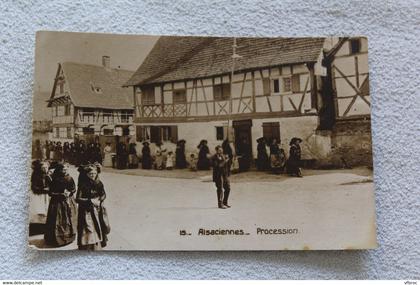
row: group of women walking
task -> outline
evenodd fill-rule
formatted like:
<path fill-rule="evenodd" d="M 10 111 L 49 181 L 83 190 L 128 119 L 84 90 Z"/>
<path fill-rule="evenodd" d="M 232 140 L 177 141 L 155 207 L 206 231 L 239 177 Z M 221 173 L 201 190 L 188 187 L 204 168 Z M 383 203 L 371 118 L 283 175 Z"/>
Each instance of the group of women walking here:
<path fill-rule="evenodd" d="M 277 174 L 286 172 L 291 176 L 302 177 L 301 166 L 301 149 L 300 144 L 302 141 L 301 139 L 296 137 L 292 138 L 289 144 L 289 155 L 288 160 L 284 149 L 280 148 L 280 141 L 277 141 L 275 138 L 271 140 L 271 143 L 267 143 L 266 139 L 262 137 L 257 140 L 257 158 L 256 165 L 258 170 L 263 171 L 271 170 L 273 173 Z M 267 146 L 269 146 L 269 151 L 270 155 L 268 155 L 267 150 Z"/>
<path fill-rule="evenodd" d="M 85 143 L 85 141 L 81 140 L 77 142 L 66 142 L 62 143 L 59 141 L 51 141 L 47 140 L 44 144 L 41 144 L 40 140 L 36 140 L 34 144 L 32 158 L 40 160 L 46 160 L 58 162 L 66 162 L 77 166 L 87 164 L 88 162 L 92 162 L 96 161 L 102 164 L 103 161 L 101 147 L 100 143 Z"/>
<path fill-rule="evenodd" d="M 107 240 L 107 236 L 110 231 L 107 212 L 104 203 L 106 196 L 104 186 L 99 177 L 101 167 L 99 163 L 82 165 L 78 167 L 79 174 L 77 185 L 69 173 L 67 163 L 57 163 L 51 167 L 46 161 L 35 160 L 32 164 L 33 170 L 31 181 L 32 194 L 31 201 L 31 205 L 35 205 L 35 211 L 40 212 L 45 211 L 47 204 L 48 207 L 45 226 L 44 237 L 46 245 L 54 247 L 59 247 L 72 243 L 77 238 L 77 244 L 79 249 L 84 250 L 98 250 L 106 246 Z"/>

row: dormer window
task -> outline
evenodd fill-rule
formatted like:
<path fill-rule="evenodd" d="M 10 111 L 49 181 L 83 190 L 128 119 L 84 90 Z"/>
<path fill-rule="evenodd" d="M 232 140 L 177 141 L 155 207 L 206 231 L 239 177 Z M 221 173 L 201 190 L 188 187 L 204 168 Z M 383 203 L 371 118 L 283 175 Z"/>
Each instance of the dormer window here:
<path fill-rule="evenodd" d="M 102 94 L 102 88 L 98 86 L 96 86 L 91 82 L 90 81 L 91 91 L 98 94 Z"/>

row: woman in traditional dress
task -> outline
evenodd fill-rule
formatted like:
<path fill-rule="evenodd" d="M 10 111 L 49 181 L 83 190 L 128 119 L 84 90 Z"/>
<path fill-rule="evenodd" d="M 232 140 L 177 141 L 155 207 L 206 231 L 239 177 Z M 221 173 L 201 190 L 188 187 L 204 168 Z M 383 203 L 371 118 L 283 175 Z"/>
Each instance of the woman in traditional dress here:
<path fill-rule="evenodd" d="M 197 166 L 197 170 L 209 170 L 210 168 L 210 160 L 208 157 L 209 153 L 210 153 L 209 149 L 207 145 L 207 140 L 201 140 L 198 146 L 197 147 L 199 150 Z"/>
<path fill-rule="evenodd" d="M 183 140 L 178 141 L 176 146 L 175 157 L 175 164 L 177 168 L 182 169 L 186 168 L 187 166 L 187 162 L 185 152 L 185 145 L 186 141 L 182 139 Z"/>
<path fill-rule="evenodd" d="M 269 160 L 266 147 L 266 142 L 264 137 L 260 137 L 262 138 L 257 139 L 257 165 L 256 165 L 258 170 L 263 171 L 267 170 L 269 167 Z"/>
<path fill-rule="evenodd" d="M 302 174 L 300 166 L 301 166 L 301 149 L 300 144 L 303 140 L 295 137 L 291 139 L 290 143 L 289 158 L 287 162 L 287 173 L 291 176 L 302 177 Z"/>
<path fill-rule="evenodd" d="M 166 151 L 166 149 L 162 149 L 162 144 L 161 142 L 157 142 L 156 144 L 155 153 L 155 169 L 160 170 L 164 169 L 165 168 L 164 161 L 164 154 Z"/>
<path fill-rule="evenodd" d="M 46 160 L 50 160 L 51 156 L 50 158 L 50 146 L 51 142 L 47 140 L 46 139 L 45 146 L 45 150 Z"/>
<path fill-rule="evenodd" d="M 128 157 L 128 168 L 129 168 L 133 169 L 138 168 L 138 163 L 139 165 L 137 154 L 136 145 L 135 143 L 131 143 L 129 144 Z"/>
<path fill-rule="evenodd" d="M 64 161 L 63 160 L 63 148 L 61 142 L 57 142 L 55 149 L 54 155 L 55 157 L 55 161 L 60 162 Z"/>
<path fill-rule="evenodd" d="M 73 142 L 69 144 L 69 163 L 73 165 L 75 164 L 75 160 L 76 154 L 75 144 Z"/>
<path fill-rule="evenodd" d="M 49 198 L 48 194 L 51 181 L 51 178 L 48 172 L 49 168 L 49 162 L 42 162 L 39 160 L 35 160 L 32 164 L 33 171 L 31 177 L 31 182 L 30 203 L 30 223 L 37 224 L 45 224 L 48 211 Z"/>
<path fill-rule="evenodd" d="M 63 158 L 64 162 L 69 163 L 70 161 L 70 147 L 69 142 L 65 142 L 63 146 Z"/>
<path fill-rule="evenodd" d="M 91 165 L 79 168 L 81 178 L 78 184 L 78 189 L 76 197 L 76 200 L 79 206 L 78 211 L 78 220 L 77 231 L 78 235 L 77 242 L 79 250 L 99 250 L 106 246 L 107 240 L 107 235 L 109 232 L 109 224 L 103 222 L 109 220 L 104 215 L 104 210 L 103 201 L 105 200 L 106 196 L 103 183 L 99 179 L 98 174 L 100 171 L 99 165 Z"/>
<path fill-rule="evenodd" d="M 151 169 L 152 167 L 152 160 L 150 147 L 148 142 L 143 142 L 142 155 L 142 168 L 145 169 Z"/>
<path fill-rule="evenodd" d="M 128 152 L 125 143 L 121 142 L 117 145 L 116 157 L 117 155 L 117 168 L 120 169 L 125 169 L 127 168 L 128 156 Z"/>
<path fill-rule="evenodd" d="M 112 167 L 112 150 L 111 143 L 107 142 L 105 147 L 104 149 L 104 153 L 103 166 L 106 167 Z"/>
<path fill-rule="evenodd" d="M 76 206 L 73 195 L 76 191 L 74 180 L 68 173 L 68 165 L 59 163 L 55 167 L 51 181 L 49 194 L 51 198 L 49 205 L 46 226 L 45 234 L 44 236 L 46 244 L 53 246 L 62 246 L 70 243 L 75 240 L 76 232 L 75 228 L 76 224 Z"/>
<path fill-rule="evenodd" d="M 281 148 L 279 146 L 279 142 L 274 137 L 270 146 L 270 165 L 273 172 L 273 173 L 278 174 L 284 171 L 285 166 L 286 162 L 286 158 L 285 151 Z"/>
<path fill-rule="evenodd" d="M 101 144 L 98 142 L 94 144 L 93 151 L 93 158 L 94 156 L 93 162 L 97 162 L 102 165 L 103 161 L 102 157 Z"/>
<path fill-rule="evenodd" d="M 41 143 L 39 139 L 36 139 L 33 145 L 32 158 L 38 160 L 42 160 L 42 152 Z"/>
<path fill-rule="evenodd" d="M 55 161 L 56 157 L 55 153 L 56 143 L 56 142 L 51 141 L 49 145 L 49 156 L 52 161 Z"/>

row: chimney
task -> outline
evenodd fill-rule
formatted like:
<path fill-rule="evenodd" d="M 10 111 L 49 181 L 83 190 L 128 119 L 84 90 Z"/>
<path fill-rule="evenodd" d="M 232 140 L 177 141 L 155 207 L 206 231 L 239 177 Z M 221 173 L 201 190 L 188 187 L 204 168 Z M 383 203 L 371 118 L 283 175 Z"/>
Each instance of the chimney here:
<path fill-rule="evenodd" d="M 110 70 L 110 56 L 102 56 L 102 65 L 105 69 Z"/>

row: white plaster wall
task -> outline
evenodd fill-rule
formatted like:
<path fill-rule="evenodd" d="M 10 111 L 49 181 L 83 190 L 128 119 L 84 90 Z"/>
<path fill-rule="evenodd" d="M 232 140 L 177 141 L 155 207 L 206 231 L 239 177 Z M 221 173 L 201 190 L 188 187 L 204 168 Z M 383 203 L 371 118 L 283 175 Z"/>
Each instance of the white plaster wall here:
<path fill-rule="evenodd" d="M 6 0 L 0 2 L 0 119 L 3 127 L 0 138 L 0 279 L 113 278 L 142 279 L 192 279 L 288 279 L 332 278 L 347 279 L 419 279 L 420 239 L 416 238 L 420 231 L 418 199 L 419 195 L 420 152 L 419 135 L 420 95 L 419 91 L 420 33 L 419 24 L 420 4 L 418 0 L 360 1 L 277 1 L 273 0 L 253 1 L 221 1 L 215 6 L 211 0 L 195 1 L 85 1 L 77 0 L 55 1 L 20 1 Z M 206 34 L 256 36 L 366 35 L 369 39 L 369 59 L 372 106 L 373 141 L 379 249 L 366 251 L 244 252 L 118 252 L 96 253 L 64 252 L 32 252 L 27 247 L 27 232 L 28 174 L 30 170 L 31 118 L 35 30 L 54 30 L 141 34 L 174 34 L 202 35 Z"/>

